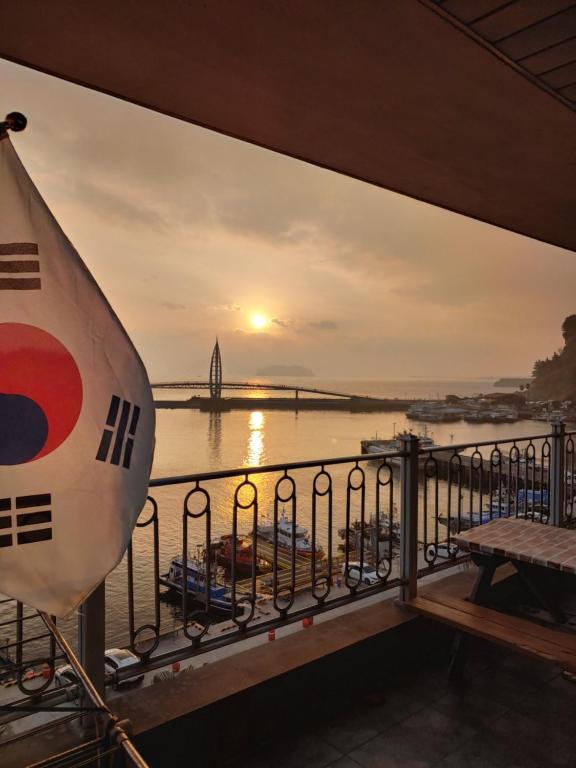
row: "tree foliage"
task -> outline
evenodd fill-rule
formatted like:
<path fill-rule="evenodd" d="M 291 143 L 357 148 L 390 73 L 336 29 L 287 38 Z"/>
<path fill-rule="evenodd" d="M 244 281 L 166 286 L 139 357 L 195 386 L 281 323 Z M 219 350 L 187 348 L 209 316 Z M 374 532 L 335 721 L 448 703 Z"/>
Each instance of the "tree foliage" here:
<path fill-rule="evenodd" d="M 565 341 L 567 343 L 576 339 L 576 314 L 566 317 L 562 325 L 562 334 Z"/>

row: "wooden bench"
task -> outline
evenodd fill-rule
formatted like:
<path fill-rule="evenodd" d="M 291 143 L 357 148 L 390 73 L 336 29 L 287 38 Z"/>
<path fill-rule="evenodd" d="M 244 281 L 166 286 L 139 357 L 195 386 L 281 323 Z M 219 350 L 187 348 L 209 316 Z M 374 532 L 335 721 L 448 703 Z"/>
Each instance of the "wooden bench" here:
<path fill-rule="evenodd" d="M 515 570 L 524 585 L 537 601 L 559 625 L 566 624 L 567 618 L 559 604 L 555 590 L 550 588 L 545 577 L 553 574 L 555 580 L 562 572 L 576 578 L 576 532 L 518 519 L 502 518 L 474 528 L 453 537 L 461 549 L 469 551 L 473 562 L 478 566 L 476 580 L 466 600 L 463 595 L 445 594 L 436 585 L 407 603 L 411 608 L 428 617 L 443 622 L 459 630 L 456 638 L 450 673 L 451 678 L 461 677 L 466 659 L 466 635 L 474 635 L 499 643 L 519 652 L 554 663 L 576 674 L 576 635 L 543 626 L 535 622 L 506 614 L 488 607 L 493 584 L 498 580 L 497 572 Z"/>
<path fill-rule="evenodd" d="M 468 634 L 477 636 L 510 648 L 515 651 L 553 663 L 576 674 L 576 636 L 545 627 L 534 622 L 502 613 L 498 611 L 475 604 L 465 599 L 452 596 L 436 591 L 430 596 L 425 592 L 406 603 L 408 607 L 429 618 L 442 622 Z"/>

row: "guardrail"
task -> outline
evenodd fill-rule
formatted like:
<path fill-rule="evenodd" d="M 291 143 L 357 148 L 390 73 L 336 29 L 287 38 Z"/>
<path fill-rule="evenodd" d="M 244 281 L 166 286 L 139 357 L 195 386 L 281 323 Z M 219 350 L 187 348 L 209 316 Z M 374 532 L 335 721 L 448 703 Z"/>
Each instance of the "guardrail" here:
<path fill-rule="evenodd" d="M 118 684 L 137 673 L 154 670 L 261 633 L 273 633 L 279 627 L 352 604 L 372 596 L 399 589 L 405 598 L 415 595 L 419 579 L 440 570 L 457 566 L 466 559 L 453 542 L 454 533 L 499 517 L 516 516 L 546 524 L 573 525 L 575 496 L 574 433 L 566 433 L 563 425 L 555 425 L 549 434 L 446 446 L 422 446 L 417 436 L 405 435 L 398 451 L 152 479 L 149 499 L 136 528 L 122 568 L 108 578 L 108 629 L 115 631 L 116 644 L 130 646 L 139 661 L 129 668 L 109 671 L 107 682 Z M 24 697 L 34 696 L 34 705 L 62 706 L 68 692 L 53 686 L 54 669 L 62 658 L 52 638 L 34 630 L 35 614 L 14 603 L 15 616 L 0 626 L 13 635 L 4 654 L 10 656 L 0 673 L 12 674 Z M 103 679 L 104 603 L 102 589 L 81 608 L 83 632 L 82 661 L 92 679 Z M 20 716 L 11 705 L 0 711 L 0 723 Z M 39 642 L 48 643 L 47 652 L 38 653 Z M 62 626 L 69 634 L 75 631 L 74 623 Z"/>

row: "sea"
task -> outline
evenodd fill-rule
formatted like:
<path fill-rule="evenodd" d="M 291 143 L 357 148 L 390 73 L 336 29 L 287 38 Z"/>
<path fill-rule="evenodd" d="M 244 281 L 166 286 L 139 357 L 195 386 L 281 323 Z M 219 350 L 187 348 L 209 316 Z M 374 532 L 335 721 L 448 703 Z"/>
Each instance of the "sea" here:
<path fill-rule="evenodd" d="M 253 410 L 209 414 L 194 410 L 157 410 L 156 448 L 152 476 L 162 477 L 223 469 L 360 454 L 360 440 L 373 437 L 390 438 L 397 432 L 407 429 L 418 431 L 418 424 L 406 418 L 404 411 L 380 413 L 348 413 L 340 411 L 262 411 L 258 409 L 258 399 L 274 396 L 274 391 L 236 391 L 233 396 L 250 397 L 255 401 Z M 291 384 L 339 393 L 402 399 L 444 399 L 446 395 L 471 396 L 476 394 L 514 391 L 494 388 L 495 379 L 432 380 L 418 379 L 394 380 L 333 380 L 312 378 L 286 379 L 278 377 L 269 379 L 253 379 L 254 383 Z M 470 424 L 463 422 L 428 425 L 427 429 L 437 444 L 446 444 L 487 440 L 504 435 L 538 434 L 548 426 L 531 421 L 522 421 L 515 424 Z M 177 389 L 156 390 L 155 398 L 159 400 L 183 400 L 190 397 L 190 391 Z M 284 397 L 287 393 L 275 393 Z"/>
<path fill-rule="evenodd" d="M 267 411 L 258 408 L 259 399 L 270 396 L 269 392 L 248 390 L 234 394 L 253 398 L 254 407 L 248 410 L 211 413 L 182 409 L 157 409 L 156 444 L 152 478 L 165 478 L 222 470 L 253 468 L 265 465 L 360 455 L 360 440 L 373 437 L 388 438 L 407 428 L 417 432 L 425 428 L 437 444 L 444 445 L 538 435 L 549 431 L 549 424 L 535 421 L 520 421 L 514 424 L 469 424 L 465 422 L 425 425 L 407 420 L 404 411 L 381 413 L 349 413 L 342 411 Z M 465 396 L 496 391 L 493 379 L 370 381 L 303 379 L 289 381 L 277 378 L 270 383 L 287 383 L 350 394 L 407 399 L 442 399 L 448 394 Z M 188 517 L 187 552 L 201 551 L 208 535 L 211 540 L 231 531 L 235 493 L 246 478 L 241 473 L 238 477 L 204 484 L 210 493 L 210 531 L 206 530 L 206 498 L 202 493 L 194 492 L 187 501 Z M 153 509 L 150 502 L 143 511 L 133 539 L 135 625 L 148 624 L 155 622 L 153 538 L 153 521 L 148 525 Z M 167 571 L 171 558 L 183 551 L 182 528 L 186 494 L 195 488 L 194 482 L 153 489 L 154 501 L 157 505 L 160 572 Z M 271 520 L 275 489 L 282 473 L 251 476 L 238 493 L 236 510 L 239 534 L 252 530 L 255 518 Z M 107 579 L 107 647 L 122 646 L 129 643 L 126 558 Z M 311 496 L 316 469 L 292 473 L 297 483 L 297 510 L 299 523 L 309 528 L 311 522 Z M 347 478 L 352 465 L 331 468 L 334 485 L 334 528 L 343 523 Z M 176 628 L 180 620 L 178 608 L 162 602 L 159 607 L 162 631 Z M 190 396 L 189 390 L 156 390 L 156 399 L 184 399 Z M 375 469 L 366 467 L 366 483 L 371 489 L 366 498 L 369 506 L 374 492 Z M 75 616 L 61 624 L 70 640 L 75 641 Z M 318 538 L 325 546 L 328 529 L 319 510 Z M 12 619 L 13 604 L 0 604 L 0 622 Z M 10 641 L 14 627 L 6 624 L 0 643 Z M 285 481 L 281 495 L 291 496 Z"/>

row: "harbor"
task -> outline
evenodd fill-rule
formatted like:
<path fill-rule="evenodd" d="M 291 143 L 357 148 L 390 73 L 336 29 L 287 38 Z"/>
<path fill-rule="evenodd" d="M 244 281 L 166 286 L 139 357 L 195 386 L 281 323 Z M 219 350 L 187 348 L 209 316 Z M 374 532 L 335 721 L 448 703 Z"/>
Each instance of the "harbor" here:
<path fill-rule="evenodd" d="M 257 534 L 243 533 L 236 536 L 225 535 L 211 542 L 209 550 L 199 547 L 195 555 L 188 554 L 185 565 L 181 555 L 172 559 L 168 573 L 160 575 L 160 584 L 168 589 L 162 596 L 170 601 L 181 600 L 184 590 L 191 612 L 204 613 L 212 620 L 226 620 L 243 614 L 246 607 L 241 601 L 245 598 L 259 610 L 272 600 L 277 608 L 283 601 L 306 600 L 306 593 L 316 595 L 344 585 L 372 586 L 389 575 L 392 559 L 398 557 L 400 534 L 396 508 L 390 516 L 372 517 L 364 521 L 356 519 L 350 521 L 350 527 L 339 528 L 337 550 L 325 552 L 321 545 L 312 546 L 307 528 L 294 524 L 282 513 L 276 526 L 270 523 L 259 524 Z"/>

